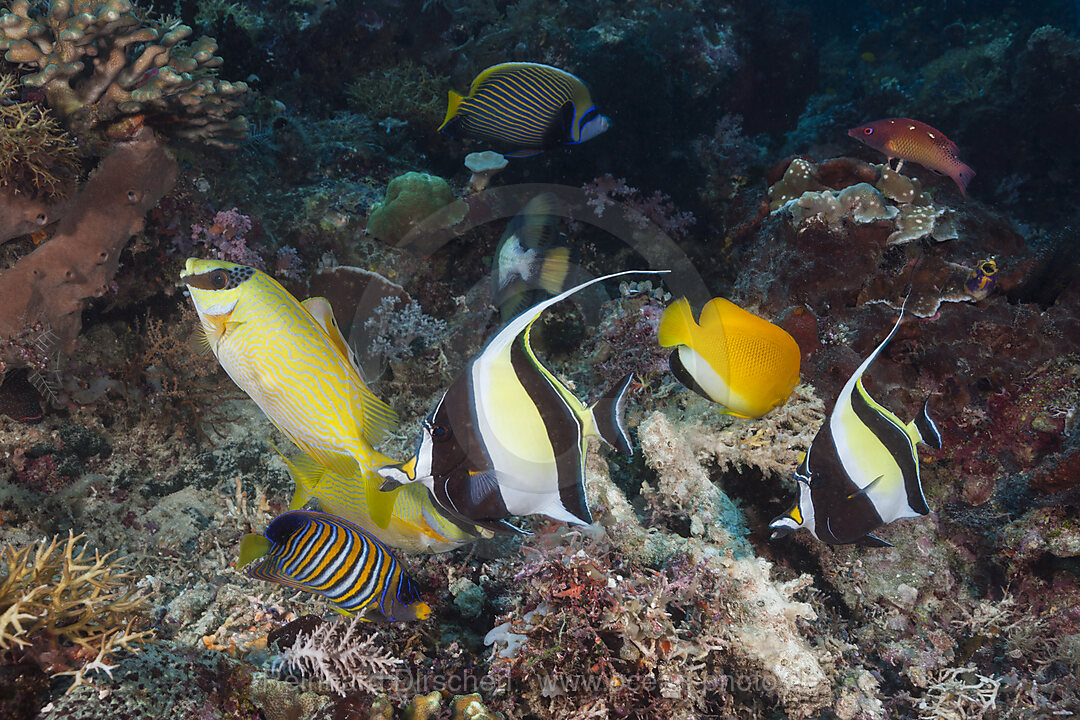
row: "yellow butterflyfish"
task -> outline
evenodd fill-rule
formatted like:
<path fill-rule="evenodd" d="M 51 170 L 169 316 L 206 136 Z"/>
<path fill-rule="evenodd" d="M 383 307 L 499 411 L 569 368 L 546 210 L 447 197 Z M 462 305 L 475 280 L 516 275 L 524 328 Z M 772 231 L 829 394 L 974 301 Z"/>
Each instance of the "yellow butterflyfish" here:
<path fill-rule="evenodd" d="M 189 258 L 180 278 L 189 288 L 208 344 L 227 374 L 245 391 L 282 433 L 322 467 L 342 477 L 351 477 L 379 467 L 388 461 L 371 446 L 385 438 L 397 422 L 396 413 L 367 388 L 325 301 L 308 301 L 315 314 L 271 277 L 257 269 L 224 261 Z M 380 528 L 389 526 L 397 495 L 370 490 L 365 500 L 373 522 Z"/>
<path fill-rule="evenodd" d="M 670 366 L 673 373 L 687 388 L 725 407 L 725 413 L 744 418 L 758 418 L 784 403 L 798 383 L 801 354 L 797 343 L 786 331 L 722 298 L 716 298 L 706 303 L 697 322 L 685 297 L 670 305 L 663 313 L 658 330 L 659 345 L 676 348 L 670 356 Z"/>

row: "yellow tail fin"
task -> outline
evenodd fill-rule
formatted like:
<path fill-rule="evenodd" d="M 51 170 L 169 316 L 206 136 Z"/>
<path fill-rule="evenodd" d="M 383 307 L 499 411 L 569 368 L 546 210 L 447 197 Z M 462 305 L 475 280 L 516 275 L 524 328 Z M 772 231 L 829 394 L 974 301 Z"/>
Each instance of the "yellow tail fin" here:
<path fill-rule="evenodd" d="M 463 99 L 463 95 L 451 89 L 448 94 L 448 109 L 445 117 L 443 123 L 439 126 L 438 131 L 441 131 L 456 115 L 460 104 Z"/>
<path fill-rule="evenodd" d="M 546 252 L 539 276 L 539 286 L 548 293 L 555 295 L 562 291 L 570 270 L 570 249 L 563 247 L 557 247 Z"/>
<path fill-rule="evenodd" d="M 239 556 L 236 565 L 237 570 L 264 556 L 269 552 L 271 545 L 270 541 L 264 536 L 259 534 L 249 533 L 244 535 L 241 541 L 239 551 Z"/>
<path fill-rule="evenodd" d="M 692 310 L 687 299 L 683 297 L 675 301 L 666 308 L 661 318 L 658 330 L 658 343 L 664 347 L 672 347 L 680 345 L 690 345 L 697 325 L 694 319 Z"/>

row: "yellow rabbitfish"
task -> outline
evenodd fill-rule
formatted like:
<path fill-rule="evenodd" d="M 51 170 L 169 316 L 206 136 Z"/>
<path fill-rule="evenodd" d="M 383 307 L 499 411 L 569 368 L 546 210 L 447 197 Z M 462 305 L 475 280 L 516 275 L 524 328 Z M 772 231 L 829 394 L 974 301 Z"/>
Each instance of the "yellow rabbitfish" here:
<path fill-rule="evenodd" d="M 705 305 L 696 323 L 687 299 L 681 298 L 670 305 L 663 313 L 658 331 L 659 345 L 677 348 L 670 356 L 671 371 L 686 387 L 726 407 L 725 413 L 744 418 L 756 418 L 783 404 L 798 383 L 801 353 L 797 343 L 786 331 L 722 298 L 715 298 Z"/>
<path fill-rule="evenodd" d="M 404 551 L 437 553 L 449 551 L 475 539 L 477 534 L 464 529 L 446 517 L 433 503 L 429 490 L 421 484 L 407 484 L 399 489 L 390 521 L 386 528 L 379 528 L 371 522 L 367 498 L 377 491 L 384 479 L 376 472 L 366 472 L 354 477 L 343 477 L 324 468 L 307 455 L 302 454 L 285 459 L 296 488 L 289 510 L 299 510 L 314 501 L 321 510 L 354 523 L 385 544 Z"/>
<path fill-rule="evenodd" d="M 388 463 L 388 459 L 371 446 L 384 438 L 396 423 L 396 414 L 366 387 L 324 299 L 317 298 L 300 303 L 271 277 L 253 268 L 223 261 L 189 258 L 181 278 L 190 291 L 208 344 L 229 376 L 263 411 L 273 424 L 318 464 L 341 477 L 356 477 Z M 364 492 L 372 523 L 383 529 L 389 525 L 397 495 L 370 490 L 370 482 L 355 491 Z"/>

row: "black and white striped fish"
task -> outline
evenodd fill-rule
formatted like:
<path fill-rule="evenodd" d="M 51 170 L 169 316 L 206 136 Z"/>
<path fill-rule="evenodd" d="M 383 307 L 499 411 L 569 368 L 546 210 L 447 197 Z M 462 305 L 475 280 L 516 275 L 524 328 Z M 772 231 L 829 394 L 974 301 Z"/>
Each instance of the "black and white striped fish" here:
<path fill-rule="evenodd" d="M 540 514 L 576 525 L 593 521 L 583 485 L 587 436 L 596 435 L 627 456 L 632 452 L 623 420 L 624 396 L 632 376 L 625 377 L 592 406 L 587 407 L 535 357 L 529 341 L 531 327 L 544 310 L 592 284 L 629 274 L 658 273 L 667 271 L 626 271 L 588 281 L 538 304 L 515 317 L 494 336 L 454 382 L 426 420 L 416 454 L 404 463 L 380 468 L 384 491 L 410 482 L 422 482 L 447 514 L 469 525 L 477 525 L 496 532 L 521 532 L 507 522 L 507 517 Z"/>
<path fill-rule="evenodd" d="M 921 485 L 916 444 L 922 442 L 936 448 L 941 448 L 941 435 L 928 413 L 927 400 L 916 418 L 907 424 L 872 398 L 863 387 L 863 374 L 896 333 L 904 317 L 902 308 L 901 314 L 891 332 L 863 362 L 843 387 L 832 410 L 794 474 L 800 494 L 791 510 L 770 522 L 773 540 L 805 527 L 819 540 L 832 544 L 857 544 L 879 547 L 891 545 L 871 533 L 896 519 L 925 515 L 930 512 Z"/>
<path fill-rule="evenodd" d="M 452 137 L 474 139 L 490 143 L 509 157 L 526 157 L 560 145 L 584 142 L 606 131 L 610 125 L 610 121 L 596 110 L 587 87 L 579 78 L 560 69 L 538 63 L 516 62 L 496 65 L 481 72 L 471 84 L 469 94 L 465 97 L 451 89 L 446 117 L 438 130 Z"/>
<path fill-rule="evenodd" d="M 430 614 L 430 607 L 422 601 L 412 581 L 386 546 L 351 522 L 323 512 L 301 510 L 284 513 L 271 522 L 263 535 L 246 534 L 241 543 L 237 569 L 247 566 L 246 574 L 251 577 L 322 595 L 343 615 L 357 615 L 366 620 L 423 620 Z"/>

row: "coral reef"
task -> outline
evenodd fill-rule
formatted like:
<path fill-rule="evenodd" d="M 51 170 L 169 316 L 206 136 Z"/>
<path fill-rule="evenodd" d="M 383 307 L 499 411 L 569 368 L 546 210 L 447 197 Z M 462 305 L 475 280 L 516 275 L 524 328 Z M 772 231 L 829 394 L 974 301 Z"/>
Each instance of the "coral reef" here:
<path fill-rule="evenodd" d="M 64 194 L 73 177 L 75 168 L 75 150 L 72 140 L 46 109 L 34 104 L 17 102 L 13 98 L 16 92 L 14 76 L 0 74 L 0 192 L 7 194 L 23 193 L 48 198 Z"/>
<path fill-rule="evenodd" d="M 151 130 L 143 128 L 130 140 L 118 144 L 103 161 L 95 174 L 72 200 L 52 238 L 0 275 L 0 338 L 10 339 L 31 323 L 41 323 L 54 338 L 47 354 L 53 358 L 57 352 L 71 353 L 82 324 L 82 313 L 86 300 L 106 294 L 119 264 L 121 251 L 132 236 L 142 228 L 144 216 L 172 186 L 176 179 L 177 166 Z M 5 362 L 20 366 L 20 359 L 0 350 Z"/>
<path fill-rule="evenodd" d="M 131 573 L 122 571 L 110 553 L 103 555 L 96 551 L 90 556 L 82 536 L 69 535 L 65 541 L 56 537 L 17 549 L 7 544 L 0 552 L 0 647 L 21 660 L 32 660 L 48 673 L 73 676 L 76 685 L 83 683 L 85 674 L 92 671 L 111 672 L 113 655 L 121 650 L 134 651 L 152 639 L 152 632 L 138 628 L 147 624 L 143 612 L 148 609 L 147 602 L 131 587 Z"/>
<path fill-rule="evenodd" d="M 0 16 L 0 45 L 8 62 L 37 72 L 20 77 L 24 85 L 41 89 L 54 113 L 77 135 L 96 127 L 112 125 L 125 134 L 131 131 L 122 122 L 133 118 L 135 128 L 146 122 L 173 136 L 229 147 L 246 134 L 246 120 L 231 117 L 239 105 L 239 98 L 247 89 L 246 84 L 225 82 L 212 77 L 212 70 L 222 64 L 214 39 L 202 36 L 189 46 L 181 43 L 193 33 L 190 27 L 181 24 L 166 30 L 147 25 L 127 0 L 50 0 L 46 8 L 38 8 L 27 0 L 14 0 L 9 11 Z"/>
<path fill-rule="evenodd" d="M 455 199 L 448 183 L 439 177 L 424 173 L 408 172 L 392 180 L 387 187 L 385 200 L 370 211 L 367 226 L 368 233 L 383 241 L 396 245 L 413 238 L 423 222 L 440 210 L 447 208 L 450 213 L 444 218 L 438 218 L 439 228 L 455 224 L 464 217 L 464 206 L 457 211 L 453 205 Z"/>

